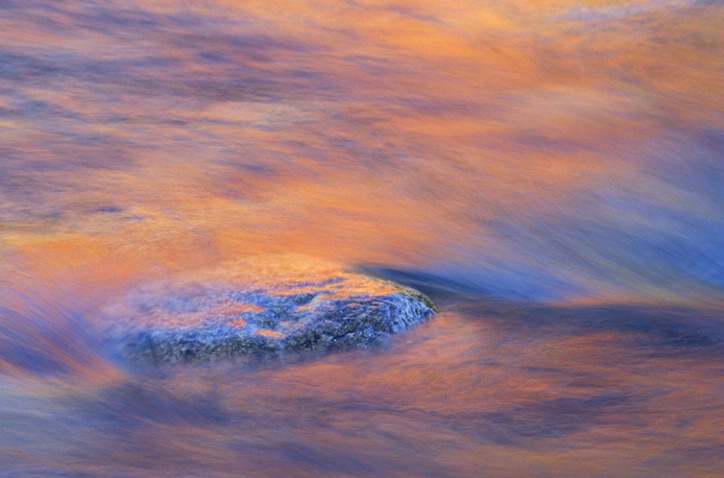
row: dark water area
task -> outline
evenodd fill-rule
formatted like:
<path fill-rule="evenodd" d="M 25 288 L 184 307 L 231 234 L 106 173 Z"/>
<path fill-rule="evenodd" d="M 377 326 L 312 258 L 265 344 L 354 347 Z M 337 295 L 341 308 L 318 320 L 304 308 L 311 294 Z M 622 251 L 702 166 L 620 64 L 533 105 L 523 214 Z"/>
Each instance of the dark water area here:
<path fill-rule="evenodd" d="M 551 477 L 719 477 L 724 466 L 724 157 L 724 5 L 716 0 L 564 0 L 504 2 L 312 1 L 0 1 L 0 477 L 154 477 L 158 476 L 251 477 Z M 385 346 L 293 360 L 165 366 L 135 366 L 108 353 L 92 328 L 99 310 L 139 287 L 176 274 L 194 274 L 238 258 L 299 254 L 412 286 L 431 296 L 440 310 L 436 317 L 392 338 Z"/>

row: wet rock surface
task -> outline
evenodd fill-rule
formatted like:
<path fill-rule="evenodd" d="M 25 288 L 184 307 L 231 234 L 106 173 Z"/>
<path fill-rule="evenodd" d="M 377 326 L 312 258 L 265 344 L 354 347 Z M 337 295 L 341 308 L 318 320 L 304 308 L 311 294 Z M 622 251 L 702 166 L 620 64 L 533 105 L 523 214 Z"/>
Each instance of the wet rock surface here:
<path fill-rule="evenodd" d="M 345 271 L 339 266 L 294 258 L 237 261 L 213 270 L 173 278 L 132 289 L 124 299 L 105 307 L 97 319 L 106 347 L 127 359 L 149 363 L 202 362 L 232 359 L 262 359 L 365 347 L 383 344 L 390 336 L 430 317 L 436 308 L 428 298 L 416 290 L 388 281 Z"/>

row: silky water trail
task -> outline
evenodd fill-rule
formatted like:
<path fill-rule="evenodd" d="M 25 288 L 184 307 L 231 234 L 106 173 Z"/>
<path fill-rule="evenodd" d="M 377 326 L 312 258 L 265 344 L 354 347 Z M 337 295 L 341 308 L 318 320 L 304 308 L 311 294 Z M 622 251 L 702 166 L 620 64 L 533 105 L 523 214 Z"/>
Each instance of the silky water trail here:
<path fill-rule="evenodd" d="M 174 1 L 9 1 L 0 5 L 0 477 L 230 477 L 433 477 L 589 476 L 716 477 L 724 467 L 724 289 L 724 44 L 722 2 L 685 0 L 502 2 L 270 2 L 218 0 L 196 4 Z M 439 313 L 373 347 L 270 360 L 159 364 L 133 362 L 110 352 L 95 326 L 101 312 L 141 290 L 178 277 L 205 278 L 210 271 L 251 260 L 258 264 L 289 255 L 314 263 L 335 263 L 344 271 L 397 282 L 427 294 Z"/>

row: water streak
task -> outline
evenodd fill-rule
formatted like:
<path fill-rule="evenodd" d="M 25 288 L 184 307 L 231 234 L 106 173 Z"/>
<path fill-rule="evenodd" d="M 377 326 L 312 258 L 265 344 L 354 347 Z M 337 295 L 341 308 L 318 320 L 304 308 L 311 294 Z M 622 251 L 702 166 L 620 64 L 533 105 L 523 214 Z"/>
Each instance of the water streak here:
<path fill-rule="evenodd" d="M 4 0 L 0 8 L 0 476 L 239 476 L 502 476 L 718 476 L 724 454 L 719 424 L 724 420 L 724 391 L 715 379 L 724 373 L 724 166 L 723 11 L 720 1 L 642 0 L 455 1 L 243 1 L 111 0 L 102 2 Z M 302 254 L 417 287 L 437 301 L 441 314 L 380 348 L 277 364 L 222 364 L 147 369 L 129 365 L 101 346 L 89 323 L 106 305 L 170 276 L 204 273 L 225 262 L 280 253 Z"/>

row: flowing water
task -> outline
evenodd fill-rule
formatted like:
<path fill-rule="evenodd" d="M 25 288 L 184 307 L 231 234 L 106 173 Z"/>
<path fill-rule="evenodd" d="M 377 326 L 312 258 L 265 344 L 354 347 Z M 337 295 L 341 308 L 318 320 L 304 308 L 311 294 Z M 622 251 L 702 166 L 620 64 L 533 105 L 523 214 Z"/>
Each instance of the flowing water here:
<path fill-rule="evenodd" d="M 716 477 L 724 468 L 724 59 L 724 6 L 720 0 L 547 0 L 543 1 L 279 0 L 0 0 L 0 477 L 559 477 Z M 143 368 L 114 359 L 99 345 L 90 325 L 98 310 L 137 286 L 245 257 L 295 253 L 396 280 L 427 292 L 441 309 L 437 317 L 395 337 L 387 346 L 285 363 L 225 363 Z"/>

